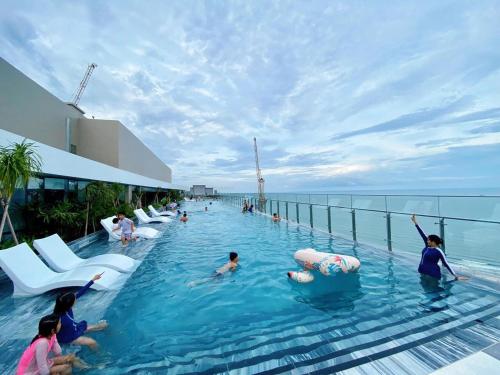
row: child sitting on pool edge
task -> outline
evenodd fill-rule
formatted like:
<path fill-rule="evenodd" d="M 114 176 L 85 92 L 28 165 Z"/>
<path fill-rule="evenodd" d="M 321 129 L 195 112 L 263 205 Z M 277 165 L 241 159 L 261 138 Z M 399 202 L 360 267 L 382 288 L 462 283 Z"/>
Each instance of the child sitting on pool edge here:
<path fill-rule="evenodd" d="M 238 259 L 238 254 L 235 252 L 230 252 L 229 257 L 229 262 L 227 263 L 216 271 L 216 275 L 221 275 L 230 270 L 235 271 L 238 265 L 239 257 Z"/>

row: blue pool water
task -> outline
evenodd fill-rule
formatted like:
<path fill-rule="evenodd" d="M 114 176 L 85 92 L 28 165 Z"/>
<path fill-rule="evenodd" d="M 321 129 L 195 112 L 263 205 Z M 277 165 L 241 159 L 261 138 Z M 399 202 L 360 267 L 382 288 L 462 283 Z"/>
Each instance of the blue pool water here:
<path fill-rule="evenodd" d="M 83 350 L 78 354 L 94 366 L 87 374 L 111 374 L 134 373 L 140 374 L 215 373 L 330 373 L 354 367 L 422 344 L 469 327 L 489 322 L 500 314 L 499 296 L 494 289 L 476 281 L 444 284 L 438 288 L 422 285 L 413 260 L 383 251 L 353 247 L 351 243 L 284 222 L 278 224 L 261 215 L 242 214 L 235 208 L 216 203 L 203 213 L 204 202 L 190 203 L 184 207 L 191 213 L 188 224 L 177 222 L 164 226 L 164 235 L 156 241 L 143 241 L 129 246 L 124 252 L 136 257 L 144 256 L 144 261 L 117 294 L 89 292 L 75 309 L 76 317 L 91 320 L 106 318 L 110 325 L 109 330 L 93 334 L 102 347 L 98 354 Z M 333 278 L 317 277 L 313 284 L 297 285 L 287 279 L 285 272 L 298 269 L 292 254 L 298 249 L 307 247 L 359 257 L 362 264 L 360 272 L 354 275 L 338 275 Z M 205 279 L 217 268 L 226 263 L 229 250 L 239 252 L 241 267 L 235 272 L 192 287 L 190 283 Z M 0 363 L 14 360 L 22 349 L 23 339 L 8 340 L 7 351 L 0 355 Z M 118 245 L 102 242 L 85 250 L 86 255 L 106 251 L 122 252 Z M 52 295 L 35 298 L 38 303 L 51 305 Z M 10 297 L 2 296 L 0 303 L 4 307 Z M 500 326 L 491 330 L 493 336 L 500 332 Z M 7 314 L 7 308 L 1 307 L 0 313 Z M 35 309 L 39 315 L 44 308 Z"/>

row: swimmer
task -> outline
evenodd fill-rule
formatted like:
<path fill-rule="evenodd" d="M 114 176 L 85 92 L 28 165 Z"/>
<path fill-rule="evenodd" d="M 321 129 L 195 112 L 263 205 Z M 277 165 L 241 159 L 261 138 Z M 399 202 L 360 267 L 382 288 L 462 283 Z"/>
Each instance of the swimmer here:
<path fill-rule="evenodd" d="M 206 205 L 205 207 L 205 211 L 208 211 L 208 207 Z"/>
<path fill-rule="evenodd" d="M 239 259 L 237 252 L 230 252 L 229 257 L 229 262 L 215 271 L 210 278 L 209 277 L 195 281 L 190 282 L 186 285 L 191 288 L 214 280 L 223 275 L 228 271 L 235 271 L 238 265 Z"/>
<path fill-rule="evenodd" d="M 187 214 L 184 210 L 184 213 L 180 220 L 182 222 L 187 222 L 188 220 Z"/>
<path fill-rule="evenodd" d="M 467 280 L 467 277 L 457 275 L 448 263 L 445 254 L 439 247 L 443 243 L 439 236 L 432 234 L 427 236 L 420 227 L 417 222 L 415 214 L 413 214 L 411 218 L 423 240 L 425 245 L 424 249 L 422 251 L 421 260 L 417 271 L 424 277 L 430 277 L 438 280 L 441 279 L 441 271 L 438 265 L 439 260 L 447 268 L 450 273 L 454 276 L 455 280 Z"/>
<path fill-rule="evenodd" d="M 229 262 L 227 263 L 216 271 L 216 275 L 221 275 L 230 270 L 235 271 L 238 265 L 239 257 L 238 259 L 238 254 L 235 252 L 230 252 L 229 257 Z"/>
<path fill-rule="evenodd" d="M 249 209 L 248 207 L 248 212 L 253 213 L 254 207 L 253 203 L 252 205 L 250 205 Z"/>
<path fill-rule="evenodd" d="M 279 217 L 277 213 L 273 213 L 272 221 L 275 222 L 279 222 L 281 219 L 280 215 Z"/>

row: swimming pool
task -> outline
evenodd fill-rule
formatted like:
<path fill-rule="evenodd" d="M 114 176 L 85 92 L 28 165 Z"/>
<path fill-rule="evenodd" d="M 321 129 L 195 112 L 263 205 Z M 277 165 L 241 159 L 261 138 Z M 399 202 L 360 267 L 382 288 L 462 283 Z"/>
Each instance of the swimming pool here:
<path fill-rule="evenodd" d="M 103 348 L 98 354 L 82 351 L 81 356 L 96 367 L 86 374 L 159 373 L 331 373 L 365 365 L 392 366 L 385 360 L 399 354 L 409 355 L 442 340 L 461 342 L 461 347 L 440 355 L 440 360 L 424 351 L 419 362 L 405 364 L 414 373 L 426 373 L 472 351 L 488 345 L 500 337 L 498 293 L 479 282 L 449 283 L 436 290 L 423 287 L 415 267 L 407 258 L 379 250 L 353 247 L 351 243 L 284 222 L 276 223 L 261 215 L 241 214 L 238 209 L 216 202 L 204 213 L 205 201 L 184 205 L 191 214 L 188 224 L 177 222 L 168 225 L 161 239 L 132 244 L 125 251 L 136 256 L 147 252 L 142 264 L 117 294 L 90 292 L 75 309 L 76 318 L 94 320 L 104 317 L 110 324 L 110 330 L 93 334 Z M 304 247 L 356 256 L 363 264 L 358 275 L 340 275 L 335 280 L 318 278 L 310 285 L 297 285 L 287 279 L 286 271 L 298 269 L 292 257 L 296 250 Z M 228 254 L 233 249 L 239 253 L 241 267 L 236 272 L 194 287 L 187 286 L 191 282 L 209 277 L 214 270 L 226 262 Z M 11 341 L 0 357 L 2 363 L 10 362 L 23 351 L 22 338 Z M 94 249 L 122 251 L 117 245 L 102 242 Z M 53 295 L 33 299 L 31 303 L 52 303 Z M 475 332 L 482 340 L 463 339 Z M 0 302 L 4 306 L 7 300 L 5 296 Z M 1 313 L 6 314 L 8 309 L 3 306 Z"/>

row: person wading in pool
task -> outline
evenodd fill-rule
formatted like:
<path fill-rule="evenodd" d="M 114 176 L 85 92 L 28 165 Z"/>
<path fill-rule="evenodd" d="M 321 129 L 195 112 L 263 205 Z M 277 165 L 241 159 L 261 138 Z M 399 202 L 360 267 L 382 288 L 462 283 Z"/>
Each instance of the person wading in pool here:
<path fill-rule="evenodd" d="M 188 220 L 187 213 L 184 211 L 183 215 L 180 220 L 182 222 L 187 222 Z"/>
<path fill-rule="evenodd" d="M 411 218 L 423 240 L 425 245 L 424 249 L 422 251 L 421 259 L 418 270 L 422 277 L 427 278 L 429 277 L 437 281 L 441 279 L 441 271 L 438 262 L 441 261 L 441 262 L 455 278 L 455 280 L 467 280 L 467 277 L 457 275 L 448 263 L 445 254 L 439 247 L 443 243 L 439 236 L 432 234 L 427 236 L 420 227 L 417 222 L 415 214 L 413 214 Z"/>
<path fill-rule="evenodd" d="M 103 273 L 95 275 L 87 284 L 75 293 L 70 292 L 62 294 L 57 297 L 55 306 L 54 313 L 61 318 L 61 328 L 57 333 L 57 339 L 59 343 L 66 344 L 72 343 L 78 345 L 84 345 L 93 349 L 97 349 L 97 342 L 92 338 L 84 336 L 85 333 L 106 329 L 108 325 L 106 321 L 102 321 L 94 325 L 89 325 L 85 320 L 78 322 L 74 319 L 73 310 L 72 310 L 77 300 L 83 296 L 93 283 L 101 278 Z"/>

